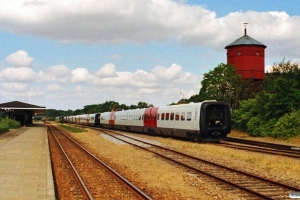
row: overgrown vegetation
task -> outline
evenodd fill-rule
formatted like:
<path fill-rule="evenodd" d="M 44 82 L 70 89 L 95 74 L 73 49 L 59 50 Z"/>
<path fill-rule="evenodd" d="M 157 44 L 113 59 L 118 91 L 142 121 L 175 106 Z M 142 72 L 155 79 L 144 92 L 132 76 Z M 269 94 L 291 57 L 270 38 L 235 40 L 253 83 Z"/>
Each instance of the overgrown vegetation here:
<path fill-rule="evenodd" d="M 65 125 L 61 124 L 58 124 L 59 126 L 65 129 L 75 133 L 83 132 L 87 132 L 85 131 L 87 130 L 79 128 Z"/>
<path fill-rule="evenodd" d="M 298 63 L 284 62 L 284 59 L 281 63 L 273 65 L 270 73 L 267 74 L 264 81 L 262 90 L 258 95 L 253 98 L 241 101 L 238 109 L 233 110 L 232 118 L 233 122 L 233 127 L 247 132 L 253 136 L 269 136 L 284 139 L 296 136 L 300 136 L 300 71 Z"/>
<path fill-rule="evenodd" d="M 1 122 L 0 123 L 0 133 L 4 133 L 9 131 L 9 125 L 7 123 Z"/>
<path fill-rule="evenodd" d="M 21 126 L 20 122 L 10 119 L 7 116 L 6 118 L 2 118 L 1 122 L 0 123 L 0 133 L 4 133 L 9 131 L 9 129 L 15 129 L 21 127 Z"/>

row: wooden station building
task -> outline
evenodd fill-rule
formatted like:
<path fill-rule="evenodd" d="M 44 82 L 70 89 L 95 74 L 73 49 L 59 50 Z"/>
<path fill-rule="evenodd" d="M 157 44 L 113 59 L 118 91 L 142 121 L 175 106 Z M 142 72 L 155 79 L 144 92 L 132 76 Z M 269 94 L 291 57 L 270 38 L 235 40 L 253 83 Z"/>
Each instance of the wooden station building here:
<path fill-rule="evenodd" d="M 13 102 L 9 102 L 0 104 L 0 112 L 4 112 L 11 118 L 15 120 L 20 122 L 22 126 L 24 126 L 32 123 L 33 119 L 33 116 L 37 114 L 45 114 L 46 108 L 46 107 L 29 104 L 17 101 L 11 101 Z"/>

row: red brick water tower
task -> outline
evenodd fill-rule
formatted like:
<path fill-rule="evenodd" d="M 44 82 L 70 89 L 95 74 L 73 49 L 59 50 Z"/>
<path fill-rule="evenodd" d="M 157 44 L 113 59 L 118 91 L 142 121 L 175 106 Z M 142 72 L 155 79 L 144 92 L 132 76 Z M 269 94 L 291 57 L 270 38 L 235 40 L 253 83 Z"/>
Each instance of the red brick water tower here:
<path fill-rule="evenodd" d="M 245 35 L 231 43 L 224 48 L 227 49 L 227 64 L 233 65 L 238 72 L 245 79 L 264 80 L 265 58 L 265 53 L 264 51 L 267 46 L 259 42 L 247 35 L 246 31 L 246 27 L 247 23 L 243 23 L 245 24 L 244 34 Z"/>

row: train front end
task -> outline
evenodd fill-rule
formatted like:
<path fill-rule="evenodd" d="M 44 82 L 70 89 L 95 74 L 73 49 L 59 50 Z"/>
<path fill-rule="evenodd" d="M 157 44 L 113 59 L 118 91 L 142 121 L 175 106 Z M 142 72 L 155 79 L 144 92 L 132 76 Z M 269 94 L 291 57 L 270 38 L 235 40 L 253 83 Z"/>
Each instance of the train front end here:
<path fill-rule="evenodd" d="M 228 103 L 222 102 L 212 101 L 202 102 L 200 113 L 200 133 L 198 136 L 198 140 L 201 141 L 216 141 L 225 140 L 227 136 L 231 131 L 231 112 L 230 107 Z"/>

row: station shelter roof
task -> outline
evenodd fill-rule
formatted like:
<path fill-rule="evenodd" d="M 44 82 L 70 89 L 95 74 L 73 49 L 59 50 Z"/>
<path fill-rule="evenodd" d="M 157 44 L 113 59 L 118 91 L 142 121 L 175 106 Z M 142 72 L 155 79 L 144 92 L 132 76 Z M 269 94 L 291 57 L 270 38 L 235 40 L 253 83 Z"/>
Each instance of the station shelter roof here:
<path fill-rule="evenodd" d="M 32 113 L 33 115 L 36 114 L 45 114 L 46 109 L 47 108 L 43 106 L 39 106 L 30 104 L 17 101 L 11 101 L 13 102 L 9 102 L 0 104 L 0 111 L 5 112 L 12 111 L 16 112 L 14 113 L 26 111 Z"/>

